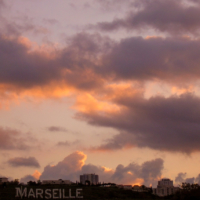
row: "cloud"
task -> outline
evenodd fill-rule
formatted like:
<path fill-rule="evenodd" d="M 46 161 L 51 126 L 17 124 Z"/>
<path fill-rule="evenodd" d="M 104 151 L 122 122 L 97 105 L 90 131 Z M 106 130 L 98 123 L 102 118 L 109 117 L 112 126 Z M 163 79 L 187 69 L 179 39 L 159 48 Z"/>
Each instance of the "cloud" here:
<path fill-rule="evenodd" d="M 96 0 L 96 2 L 100 4 L 102 10 L 105 11 L 109 12 L 112 11 L 122 11 L 122 7 L 123 9 L 125 6 L 126 10 L 128 7 L 129 9 L 132 4 L 132 0 L 125 0 L 127 1 L 121 0 Z"/>
<path fill-rule="evenodd" d="M 41 175 L 41 173 L 39 171 L 35 170 L 35 171 L 32 175 L 34 178 L 39 179 Z"/>
<path fill-rule="evenodd" d="M 54 19 L 45 19 L 47 18 L 43 19 L 43 21 L 47 24 L 54 25 L 59 23 L 58 20 Z"/>
<path fill-rule="evenodd" d="M 197 184 L 195 183 L 200 184 L 200 174 L 195 178 L 196 177 L 186 178 L 187 174 L 188 173 L 181 173 L 183 172 L 179 173 L 175 179 L 176 184 L 182 185 L 180 184 L 184 183 Z"/>
<path fill-rule="evenodd" d="M 63 142 L 59 142 L 58 141 L 57 146 L 65 146 L 63 147 L 67 146 L 66 147 L 68 146 L 75 145 L 81 142 L 79 141 L 81 140 L 76 140 L 72 142 L 68 141 L 63 141 L 65 142 L 61 141 Z"/>
<path fill-rule="evenodd" d="M 122 165 L 121 164 L 117 166 L 115 171 L 113 175 L 112 174 L 112 179 L 117 182 L 125 182 L 130 184 L 134 182 L 136 179 L 136 182 L 139 178 L 143 182 L 139 184 L 145 183 L 145 185 L 155 185 L 160 177 L 161 177 L 161 173 L 163 169 L 163 160 L 159 158 L 157 159 L 145 162 L 141 165 L 139 165 L 135 163 L 131 163 L 127 166 L 125 167 Z"/>
<path fill-rule="evenodd" d="M 124 166 L 121 164 L 118 165 L 115 170 L 107 168 L 103 166 L 98 166 L 91 164 L 85 164 L 84 162 L 86 158 L 85 154 L 81 152 L 74 152 L 65 158 L 65 159 L 54 166 L 49 165 L 45 167 L 43 172 L 40 178 L 41 180 L 48 179 L 67 179 L 73 181 L 79 181 L 79 175 L 86 173 L 94 173 L 99 175 L 100 182 L 111 182 L 127 184 L 144 184 L 148 185 L 153 184 L 155 185 L 160 177 L 163 169 L 163 160 L 159 158 L 149 161 L 145 162 L 141 165 L 135 163 L 131 163 L 127 166 Z"/>
<path fill-rule="evenodd" d="M 68 132 L 68 130 L 66 128 L 62 127 L 54 126 L 50 126 L 52 127 L 48 127 L 47 129 L 52 132 Z"/>
<path fill-rule="evenodd" d="M 143 1 L 133 1 L 130 7 L 133 10 L 129 12 L 125 18 L 117 18 L 110 22 L 100 22 L 96 25 L 100 30 L 109 31 L 116 30 L 120 28 L 124 28 L 128 30 L 136 30 L 140 29 L 144 30 L 148 28 L 152 28 L 159 31 L 164 32 L 168 32 L 173 34 L 177 33 L 181 34 L 184 33 L 195 33 L 199 30 L 200 18 L 200 6 L 198 2 L 191 6 L 191 0 L 189 5 L 184 2 L 180 0 L 176 1 L 170 0 L 166 1 L 158 0 L 159 1 L 151 0 L 145 0 Z"/>
<path fill-rule="evenodd" d="M 102 66 L 99 68 L 95 68 L 96 72 L 107 78 L 108 81 L 122 81 L 133 80 L 142 82 L 149 81 L 157 81 L 164 82 L 168 84 L 173 84 L 177 85 L 186 84 L 190 83 L 198 79 L 199 75 L 198 65 L 200 61 L 198 56 L 197 56 L 196 52 L 200 50 L 200 40 L 192 40 L 185 38 L 168 38 L 154 37 L 145 39 L 141 37 L 130 37 L 122 40 L 114 46 L 110 52 L 103 56 L 102 61 Z"/>
<path fill-rule="evenodd" d="M 73 177 L 74 175 L 73 173 L 81 169 L 81 168 L 84 164 L 85 161 L 87 157 L 84 153 L 80 152 L 77 151 L 64 158 L 65 159 L 57 164 L 58 165 L 53 166 L 47 165 L 44 169 L 40 178 L 42 180 L 51 178 L 52 179 L 60 179 L 60 178 L 64 179 L 68 179 L 68 177 Z"/>
<path fill-rule="evenodd" d="M 22 178 L 20 180 L 21 183 L 26 183 L 30 181 L 32 181 L 36 182 L 38 180 L 36 178 L 31 175 L 27 175 Z"/>
<path fill-rule="evenodd" d="M 116 135 L 112 138 L 107 140 L 99 147 L 92 148 L 92 150 L 113 150 L 136 146 L 139 147 L 148 147 L 152 149 L 165 151 L 189 153 L 197 151 L 200 151 L 199 143 L 200 141 L 200 134 L 199 136 L 200 128 L 199 123 L 200 117 L 198 108 L 200 107 L 200 98 L 190 93 L 178 96 L 171 96 L 167 98 L 160 96 L 151 97 L 150 99 L 145 99 L 141 96 L 121 96 L 115 100 L 121 108 L 119 112 L 111 113 L 102 113 L 98 112 L 88 113 L 77 113 L 77 118 L 86 121 L 90 124 L 97 126 L 111 127 L 119 130 L 120 134 Z"/>
<path fill-rule="evenodd" d="M 71 145 L 69 141 L 64 141 L 66 142 L 59 142 L 58 141 L 57 146 L 70 146 Z"/>
<path fill-rule="evenodd" d="M 68 90 L 74 87 L 83 90 L 89 90 L 102 84 L 102 80 L 97 77 L 99 76 L 92 71 L 91 67 L 95 65 L 94 61 L 96 54 L 107 48 L 108 44 L 104 47 L 100 47 L 101 45 L 97 45 L 98 39 L 101 44 L 105 43 L 103 40 L 98 34 L 90 35 L 82 33 L 73 37 L 70 41 L 68 46 L 64 49 L 55 51 L 54 47 L 47 47 L 47 49 L 42 49 L 42 47 L 34 46 L 34 44 L 26 38 L 23 37 L 11 38 L 0 35 L 0 43 L 1 47 L 0 52 L 1 66 L 0 68 L 2 72 L 0 76 L 0 84 L 8 90 L 26 91 L 28 88 L 30 90 L 34 88 L 36 92 L 42 88 L 47 87 L 45 88 L 51 87 L 51 92 L 55 89 L 61 89 L 60 93 L 64 93 L 63 89 L 69 88 Z"/>
<path fill-rule="evenodd" d="M 27 142 L 25 137 L 22 137 L 22 136 L 21 132 L 18 131 L 13 129 L 0 127 L 0 149 L 3 150 L 26 150 L 30 148 L 29 144 Z"/>
<path fill-rule="evenodd" d="M 22 167 L 20 166 L 29 167 L 40 167 L 39 163 L 36 159 L 35 157 L 30 157 L 26 158 L 20 157 L 17 157 L 10 159 L 7 161 L 9 165 L 13 166 L 14 167 Z"/>
<path fill-rule="evenodd" d="M 179 173 L 175 179 L 175 182 L 180 183 L 181 183 L 185 182 L 185 178 L 187 173 Z"/>
<path fill-rule="evenodd" d="M 109 83 L 121 81 L 137 81 L 142 82 L 155 80 L 172 84 L 185 84 L 198 80 L 200 74 L 198 66 L 200 59 L 196 52 L 200 51 L 200 41 L 186 38 L 161 38 L 157 37 L 144 39 L 140 37 L 133 37 L 124 39 L 119 42 L 115 42 L 106 37 L 102 37 L 98 34 L 79 33 L 69 40 L 65 48 L 55 51 L 53 47 L 45 49 L 38 47 L 34 49 L 34 45 L 26 38 L 17 38 L 13 39 L 0 35 L 1 52 L 0 56 L 1 62 L 0 88 L 1 95 L 15 97 L 20 95 L 24 96 L 47 97 L 60 97 L 69 95 L 74 93 L 78 94 L 81 92 L 98 93 L 98 91 L 105 92 L 105 88 Z"/>
<path fill-rule="evenodd" d="M 35 172 L 31 175 L 27 175 L 21 178 L 20 181 L 22 183 L 26 183 L 30 181 L 31 181 L 37 182 L 37 179 L 38 181 L 41 175 L 41 173 L 39 171 L 35 170 Z"/>
<path fill-rule="evenodd" d="M 145 85 L 148 81 L 164 83 L 176 88 L 181 86 L 186 87 L 189 85 L 194 84 L 199 80 L 200 74 L 199 66 L 200 60 L 198 53 L 200 50 L 200 40 L 183 37 L 171 37 L 167 38 L 155 37 L 144 38 L 140 37 L 134 37 L 126 38 L 118 42 L 113 41 L 109 38 L 100 36 L 100 34 L 88 34 L 83 32 L 74 36 L 67 41 L 66 47 L 56 50 L 52 48 L 42 49 L 42 47 L 35 47 L 27 38 L 21 37 L 11 37 L 3 35 L 0 36 L 0 58 L 1 62 L 0 69 L 2 73 L 0 75 L 0 95 L 2 99 L 22 97 L 49 98 L 59 98 L 72 95 L 76 100 L 74 107 L 78 112 L 77 119 L 83 120 L 93 125 L 111 127 L 119 130 L 120 134 L 108 141 L 97 149 L 103 150 L 114 149 L 118 149 L 135 146 L 142 147 L 147 147 L 158 150 L 183 152 L 188 153 L 199 151 L 199 126 L 197 122 L 199 121 L 199 116 L 197 112 L 199 105 L 199 98 L 193 94 L 188 94 L 168 97 L 156 96 L 149 99 L 144 99 Z M 13 143 L 10 138 L 18 138 L 18 133 L 7 135 L 0 130 L 0 135 L 5 141 L 0 148 L 14 149 L 27 148 L 25 141 Z M 61 127 L 49 127 L 49 131 L 68 131 Z M 163 2 L 159 1 L 158 6 L 163 5 Z M 172 1 L 167 2 L 171 5 Z"/>

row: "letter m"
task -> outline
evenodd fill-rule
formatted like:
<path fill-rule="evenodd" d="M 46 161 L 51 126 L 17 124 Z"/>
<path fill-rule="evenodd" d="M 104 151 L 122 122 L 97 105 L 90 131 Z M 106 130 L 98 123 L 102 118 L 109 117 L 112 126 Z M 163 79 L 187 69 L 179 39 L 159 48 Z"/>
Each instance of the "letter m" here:
<path fill-rule="evenodd" d="M 22 187 L 20 188 L 16 187 L 15 190 L 16 188 L 16 196 L 14 197 L 21 197 L 22 200 L 23 196 L 26 197 L 27 197 L 27 188 L 24 188 L 24 191 Z"/>

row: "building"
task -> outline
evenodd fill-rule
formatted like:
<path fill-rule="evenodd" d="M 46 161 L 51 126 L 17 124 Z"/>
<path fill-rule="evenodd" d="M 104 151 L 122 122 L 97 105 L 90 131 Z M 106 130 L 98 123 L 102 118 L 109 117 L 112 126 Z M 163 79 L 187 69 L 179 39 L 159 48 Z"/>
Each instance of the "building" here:
<path fill-rule="evenodd" d="M 151 187 L 147 187 L 143 185 L 139 186 L 140 185 L 134 185 L 132 189 L 132 191 L 137 192 L 150 192 L 151 191 Z"/>
<path fill-rule="evenodd" d="M 153 188 L 152 191 L 153 189 L 153 194 L 155 195 L 162 196 L 166 196 L 171 195 L 177 192 L 178 190 L 179 192 L 179 188 L 178 187 L 174 187 L 173 185 L 173 181 L 169 179 L 163 179 L 159 181 L 158 182 L 157 188 Z"/>
<path fill-rule="evenodd" d="M 8 182 L 8 178 L 4 177 L 0 177 L 0 184 L 2 184 Z"/>
<path fill-rule="evenodd" d="M 123 189 L 128 190 L 132 190 L 132 185 L 123 185 Z"/>
<path fill-rule="evenodd" d="M 48 184 L 68 184 L 68 185 L 72 183 L 70 180 L 64 180 L 61 179 L 57 180 L 43 180 L 42 183 L 43 185 Z"/>
<path fill-rule="evenodd" d="M 82 174 L 84 175 L 80 175 L 80 183 L 85 184 L 90 184 L 88 185 L 94 184 L 95 185 L 99 183 L 99 176 L 94 174 Z"/>
<path fill-rule="evenodd" d="M 122 189 L 123 187 L 123 185 L 121 183 L 120 185 L 116 185 L 116 187 Z"/>

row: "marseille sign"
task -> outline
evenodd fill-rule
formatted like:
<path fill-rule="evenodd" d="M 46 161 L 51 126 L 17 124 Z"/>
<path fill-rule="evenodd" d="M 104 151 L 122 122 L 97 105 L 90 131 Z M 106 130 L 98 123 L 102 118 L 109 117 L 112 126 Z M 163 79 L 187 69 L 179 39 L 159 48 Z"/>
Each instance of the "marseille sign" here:
<path fill-rule="evenodd" d="M 39 199 L 37 198 L 46 199 L 61 199 L 78 198 L 83 198 L 83 196 L 80 196 L 82 189 L 76 189 L 75 194 L 77 195 L 72 195 L 72 193 L 71 189 L 68 189 L 68 191 L 64 189 L 44 189 L 36 188 L 34 191 L 33 188 L 28 188 L 30 189 L 20 187 L 16 187 L 16 193 L 15 197 L 21 198 L 34 198 Z"/>

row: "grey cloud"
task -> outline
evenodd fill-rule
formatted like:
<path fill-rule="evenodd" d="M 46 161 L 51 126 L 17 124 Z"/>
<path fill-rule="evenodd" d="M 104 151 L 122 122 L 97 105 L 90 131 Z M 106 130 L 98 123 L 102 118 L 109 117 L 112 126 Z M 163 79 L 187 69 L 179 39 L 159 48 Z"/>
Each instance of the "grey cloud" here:
<path fill-rule="evenodd" d="M 200 41 L 198 40 L 193 41 L 185 38 L 158 38 L 144 39 L 140 37 L 132 37 L 120 41 L 120 43 L 116 44 L 108 54 L 104 55 L 102 61 L 102 65 L 100 68 L 96 68 L 96 72 L 101 74 L 105 76 L 106 78 L 113 77 L 114 80 L 136 80 L 141 81 L 154 80 L 165 81 L 169 83 L 172 82 L 178 84 L 184 83 L 192 81 L 197 80 L 199 76 L 199 64 L 200 60 L 197 54 L 200 50 Z"/>
<path fill-rule="evenodd" d="M 50 126 L 52 127 L 48 127 L 47 129 L 52 132 L 68 132 L 68 130 L 66 128 L 62 127 L 54 126 Z"/>
<path fill-rule="evenodd" d="M 190 178 L 185 179 L 186 184 L 187 183 L 191 183 L 190 184 L 194 183 L 195 179 L 194 177 Z"/>
<path fill-rule="evenodd" d="M 100 4 L 102 10 L 105 11 L 109 12 L 112 11 L 122 11 L 122 8 L 126 8 L 124 9 L 130 8 L 131 5 L 132 7 L 133 1 L 134 0 L 125 0 L 127 1 L 121 0 L 96 0 L 96 2 Z"/>
<path fill-rule="evenodd" d="M 74 172 L 78 171 L 81 169 L 83 162 L 84 159 L 86 158 L 84 154 L 83 153 L 75 152 L 66 157 L 56 165 L 54 166 L 47 165 L 44 169 L 44 170 L 40 177 L 41 180 L 48 179 L 61 179 L 59 178 L 65 179 L 69 179 L 69 177 L 74 179 L 77 178 L 75 173 Z"/>
<path fill-rule="evenodd" d="M 21 89 L 25 89 L 40 86 L 40 87 L 52 84 L 53 83 L 55 85 L 60 83 L 70 85 L 80 89 L 86 89 L 88 90 L 99 87 L 104 81 L 97 77 L 99 76 L 93 72 L 92 67 L 95 66 L 96 55 L 106 49 L 109 45 L 105 40 L 105 46 L 97 45 L 97 42 L 104 43 L 104 40 L 98 35 L 90 35 L 82 33 L 75 36 L 70 40 L 68 42 L 68 46 L 64 49 L 53 52 L 54 56 L 48 57 L 42 53 L 35 51 L 29 52 L 30 48 L 19 42 L 18 38 L 12 39 L 6 39 L 2 36 L 0 36 L 0 58 L 1 62 L 0 69 L 2 73 L 0 75 L 0 83 L 4 84 L 9 85 L 9 88 Z M 88 70 L 92 70 L 90 74 L 88 74 Z"/>
<path fill-rule="evenodd" d="M 195 182 L 199 184 L 200 186 L 200 175 L 199 173 L 195 180 Z"/>
<path fill-rule="evenodd" d="M 10 165 L 14 167 L 22 167 L 20 166 L 29 167 L 40 167 L 40 165 L 38 161 L 37 161 L 35 157 L 30 157 L 26 158 L 20 157 L 16 157 L 11 159 L 10 159 L 7 161 L 9 165 Z"/>
<path fill-rule="evenodd" d="M 54 19 L 43 19 L 44 22 L 51 25 L 54 25 L 59 23 L 58 20 Z"/>
<path fill-rule="evenodd" d="M 186 173 L 179 173 L 175 179 L 175 182 L 180 183 L 186 182 L 185 181 Z"/>
<path fill-rule="evenodd" d="M 38 182 L 37 181 L 37 179 L 31 175 L 27 175 L 22 178 L 20 180 L 21 183 L 26 183 L 30 181 Z"/>
<path fill-rule="evenodd" d="M 144 184 L 149 185 L 151 184 L 156 185 L 157 181 L 161 176 L 163 168 L 163 160 L 159 158 L 149 161 L 145 162 L 141 165 L 134 163 L 130 163 L 128 166 L 118 165 L 115 170 L 105 171 L 103 167 L 90 164 L 85 165 L 82 161 L 84 158 L 84 154 L 80 154 L 76 152 L 66 157 L 65 159 L 54 166 L 46 166 L 40 178 L 41 180 L 46 179 L 57 179 L 61 178 L 64 179 L 68 179 L 72 181 L 79 181 L 80 174 L 87 173 L 93 173 L 98 174 L 100 178 L 100 182 L 109 182 L 122 183 L 132 184 L 138 180 L 138 178 L 144 180 Z"/>
<path fill-rule="evenodd" d="M 0 0 L 0 9 L 5 6 L 5 4 L 4 0 Z"/>
<path fill-rule="evenodd" d="M 148 147 L 157 150 L 188 153 L 195 151 L 200 151 L 199 141 L 200 143 L 200 127 L 199 123 L 200 117 L 200 98 L 192 94 L 185 94 L 180 96 L 171 96 L 167 98 L 159 96 L 153 97 L 149 99 L 145 99 L 141 96 L 135 97 L 127 97 L 126 95 L 112 101 L 123 107 L 122 108 L 121 112 L 112 114 L 90 113 L 91 114 L 77 113 L 77 118 L 87 121 L 92 125 L 110 127 L 114 128 L 120 131 L 120 134 L 116 135 L 111 139 L 107 140 L 102 146 L 93 149 L 103 149 L 112 150 L 124 148 L 126 146 Z"/>
<path fill-rule="evenodd" d="M 154 160 L 145 162 L 141 165 L 135 164 L 137 163 L 132 163 L 125 167 L 122 165 L 118 165 L 116 168 L 115 172 L 112 176 L 113 180 L 118 182 L 118 183 L 123 180 L 127 180 L 130 184 L 132 180 L 135 179 L 139 178 L 144 180 L 145 184 L 149 186 L 151 184 L 156 185 L 158 178 L 160 178 L 162 173 L 163 167 L 163 160 L 159 158 Z M 133 176 L 129 176 L 128 172 L 130 172 L 134 175 Z"/>
<path fill-rule="evenodd" d="M 192 6 L 187 5 L 181 0 L 176 1 L 170 0 L 166 1 L 160 0 L 154 1 L 156 0 L 144 0 L 142 1 L 133 1 L 131 8 L 137 10 L 130 13 L 123 19 L 116 19 L 111 22 L 102 22 L 98 23 L 97 27 L 98 27 L 102 30 L 110 31 L 115 30 L 121 28 L 125 28 L 129 30 L 144 29 L 150 27 L 163 32 L 178 33 L 186 32 L 195 33 L 199 30 L 200 20 L 200 7 L 198 3 Z"/>
<path fill-rule="evenodd" d="M 78 173 L 77 171 L 77 176 L 78 178 L 80 174 L 84 174 L 88 173 L 91 174 L 89 173 L 94 173 L 98 175 L 99 175 L 99 180 L 101 183 L 106 182 L 104 183 L 109 182 L 113 182 L 113 179 L 111 177 L 113 173 L 112 171 L 108 172 L 105 172 L 103 167 L 94 165 L 92 164 L 86 164 L 88 165 L 84 165 Z"/>
<path fill-rule="evenodd" d="M 200 58 L 197 52 L 200 52 L 200 40 L 195 41 L 184 38 L 157 38 L 145 39 L 138 37 L 126 38 L 118 43 L 112 41 L 108 38 L 103 38 L 97 34 L 91 35 L 84 33 L 80 33 L 69 40 L 66 48 L 56 51 L 54 57 L 50 58 L 36 51 L 30 53 L 29 48 L 20 43 L 17 39 L 10 40 L 0 37 L 0 61 L 0 69 L 2 73 L 0 75 L 0 83 L 5 84 L 11 90 L 19 90 L 36 87 L 44 87 L 52 84 L 57 85 L 64 84 L 83 90 L 91 91 L 103 89 L 105 82 L 111 81 L 130 80 L 135 80 L 143 82 L 149 80 L 153 80 L 166 81 L 167 83 L 184 84 L 198 79 L 200 75 L 199 66 Z"/>
<path fill-rule="evenodd" d="M 186 178 L 187 174 L 188 173 L 179 173 L 175 179 L 175 182 L 178 184 L 185 183 L 196 184 L 194 183 L 200 184 L 200 173 L 196 178 L 194 177 L 190 178 Z"/>
<path fill-rule="evenodd" d="M 63 142 L 59 142 L 58 141 L 57 146 L 64 146 L 65 147 L 78 144 L 80 141 L 81 140 L 76 140 L 72 142 L 68 141 L 63 141 L 65 142 L 61 141 Z"/>
<path fill-rule="evenodd" d="M 30 148 L 30 147 L 27 143 L 26 139 L 23 137 L 19 131 L 13 129 L 0 127 L 0 149 L 3 150 L 26 150 Z"/>
<path fill-rule="evenodd" d="M 64 141 L 66 142 L 59 142 L 58 141 L 57 146 L 70 146 L 72 144 L 68 141 Z"/>

